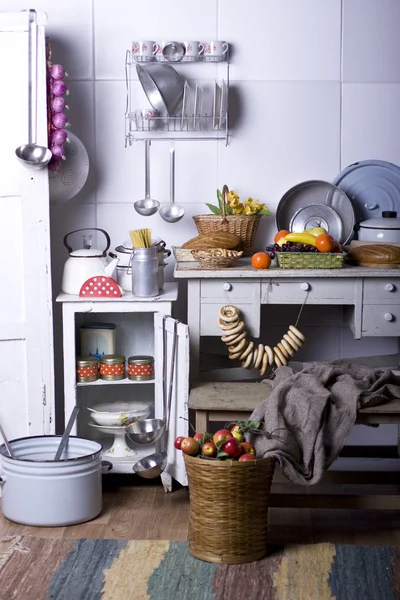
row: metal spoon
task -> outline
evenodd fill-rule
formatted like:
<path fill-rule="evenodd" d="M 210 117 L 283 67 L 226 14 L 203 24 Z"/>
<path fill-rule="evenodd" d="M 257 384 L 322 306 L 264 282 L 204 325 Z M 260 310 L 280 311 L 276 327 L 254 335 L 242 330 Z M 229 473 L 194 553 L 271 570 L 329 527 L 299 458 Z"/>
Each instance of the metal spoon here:
<path fill-rule="evenodd" d="M 167 450 L 160 453 L 155 453 L 143 458 L 133 466 L 133 471 L 140 476 L 144 478 L 150 479 L 158 477 L 165 470 L 168 461 Z M 174 321 L 172 352 L 169 381 L 168 404 L 166 417 L 165 440 L 165 447 L 168 448 L 169 427 L 172 402 L 172 395 L 174 380 L 177 337 L 177 321 Z"/>
<path fill-rule="evenodd" d="M 150 146 L 151 142 L 148 138 L 145 141 L 145 198 L 134 203 L 134 208 L 140 215 L 145 216 L 150 216 L 156 213 L 160 206 L 160 202 L 150 197 Z"/>
<path fill-rule="evenodd" d="M 37 53 L 38 47 L 36 14 L 36 10 L 29 10 L 29 29 L 28 33 L 29 45 L 28 91 L 28 143 L 20 146 L 15 151 L 17 158 L 29 169 L 35 170 L 44 168 L 49 162 L 52 157 L 51 151 L 46 147 L 37 144 L 37 80 L 38 72 Z"/>
<path fill-rule="evenodd" d="M 11 458 L 15 458 L 15 457 L 11 448 L 11 446 L 3 429 L 1 425 L 0 426 L 0 433 L 4 441 L 4 443 L 9 454 L 9 455 Z"/>
<path fill-rule="evenodd" d="M 75 422 L 77 415 L 79 411 L 79 407 L 75 406 L 72 412 L 67 425 L 64 432 L 57 450 L 53 461 L 59 461 L 66 446 L 69 438 L 70 433 Z"/>
<path fill-rule="evenodd" d="M 177 222 L 183 218 L 185 212 L 183 207 L 175 204 L 175 147 L 172 141 L 170 148 L 170 204 L 161 208 L 160 211 L 160 215 L 166 222 L 173 223 Z"/>

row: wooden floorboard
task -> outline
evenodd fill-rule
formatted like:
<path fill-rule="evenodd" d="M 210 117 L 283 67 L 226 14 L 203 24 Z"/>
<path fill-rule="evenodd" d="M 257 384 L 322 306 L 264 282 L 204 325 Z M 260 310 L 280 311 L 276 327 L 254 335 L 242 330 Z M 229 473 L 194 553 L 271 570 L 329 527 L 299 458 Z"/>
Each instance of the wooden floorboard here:
<path fill-rule="evenodd" d="M 186 488 L 178 488 L 173 494 L 165 494 L 160 483 L 126 486 L 106 486 L 104 493 L 104 510 L 98 518 L 90 522 L 69 527 L 51 528 L 37 528 L 18 525 L 10 522 L 0 514 L 0 537 L 12 535 L 32 535 L 41 537 L 64 538 L 84 538 L 153 539 L 186 540 L 187 536 L 189 513 L 189 496 Z M 400 511 L 388 510 L 384 511 L 306 508 L 292 508 L 272 507 L 269 512 L 269 540 L 271 544 L 307 543 L 328 542 L 340 544 L 389 545 L 400 544 Z"/>

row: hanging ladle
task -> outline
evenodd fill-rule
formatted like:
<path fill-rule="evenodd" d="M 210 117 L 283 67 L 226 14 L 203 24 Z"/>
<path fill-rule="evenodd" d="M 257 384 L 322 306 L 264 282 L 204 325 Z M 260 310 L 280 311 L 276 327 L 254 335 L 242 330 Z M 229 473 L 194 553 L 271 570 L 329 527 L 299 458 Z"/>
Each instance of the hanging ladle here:
<path fill-rule="evenodd" d="M 134 203 L 134 208 L 140 215 L 145 216 L 150 216 L 156 213 L 160 206 L 160 202 L 150 197 L 150 140 L 146 138 L 145 143 L 145 198 Z"/>
<path fill-rule="evenodd" d="M 15 457 L 11 448 L 11 446 L 1 424 L 0 425 L 0 433 L 2 437 L 6 448 L 8 453 L 11 458 L 15 458 Z"/>
<path fill-rule="evenodd" d="M 143 478 L 150 479 L 158 477 L 165 470 L 168 461 L 167 450 L 160 453 L 155 453 L 143 458 L 133 466 L 133 471 Z M 168 450 L 168 443 L 170 419 L 172 402 L 172 395 L 174 380 L 176 350 L 177 338 L 177 322 L 174 321 L 172 352 L 170 369 L 167 412 L 166 416 L 165 439 L 165 446 Z M 163 382 L 164 397 L 165 399 L 165 382 Z M 164 350 L 165 348 L 165 343 L 163 340 Z"/>
<path fill-rule="evenodd" d="M 18 147 L 15 151 L 17 157 L 27 168 L 35 170 L 44 168 L 49 162 L 52 157 L 51 151 L 46 147 L 37 144 L 37 88 L 38 66 L 37 55 L 38 47 L 37 32 L 36 11 L 29 9 L 29 28 L 28 32 L 29 48 L 28 83 L 28 143 Z"/>
<path fill-rule="evenodd" d="M 172 141 L 170 148 L 170 204 L 165 206 L 160 209 L 160 215 L 166 222 L 173 223 L 177 222 L 183 218 L 185 212 L 183 207 L 175 204 L 175 147 Z"/>
<path fill-rule="evenodd" d="M 69 439 L 70 433 L 75 422 L 77 415 L 79 411 L 79 407 L 75 406 L 71 414 L 68 422 L 55 455 L 54 461 L 59 461 L 67 444 Z"/>

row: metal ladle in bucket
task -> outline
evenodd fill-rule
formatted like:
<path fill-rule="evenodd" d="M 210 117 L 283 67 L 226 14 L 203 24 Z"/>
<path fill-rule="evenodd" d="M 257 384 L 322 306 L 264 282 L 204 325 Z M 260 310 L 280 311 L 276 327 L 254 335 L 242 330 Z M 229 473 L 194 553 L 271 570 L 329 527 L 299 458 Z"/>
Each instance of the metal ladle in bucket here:
<path fill-rule="evenodd" d="M 184 217 L 185 212 L 183 207 L 175 204 L 175 147 L 173 141 L 170 148 L 170 204 L 165 206 L 160 209 L 160 215 L 166 222 L 173 223 L 180 221 Z"/>
<path fill-rule="evenodd" d="M 168 457 L 166 451 L 159 453 L 154 453 L 138 461 L 133 467 L 133 471 L 140 476 L 147 479 L 157 478 L 166 469 Z M 165 447 L 168 449 L 169 428 L 172 402 L 172 395 L 174 380 L 177 337 L 177 323 L 175 320 L 174 325 L 173 334 L 172 353 L 170 369 L 167 412 L 166 416 L 165 437 Z M 163 385 L 165 399 L 165 384 L 164 387 Z"/>
<path fill-rule="evenodd" d="M 150 140 L 146 138 L 145 143 L 145 198 L 134 203 L 134 208 L 140 215 L 145 216 L 150 216 L 156 213 L 160 206 L 160 202 L 156 200 L 151 198 L 150 193 Z"/>
<path fill-rule="evenodd" d="M 37 144 L 37 81 L 38 69 L 37 52 L 38 48 L 37 37 L 37 32 L 36 11 L 29 9 L 29 29 L 28 33 L 29 47 L 28 86 L 28 143 L 20 146 L 15 151 L 17 158 L 27 167 L 34 170 L 41 169 L 47 166 L 52 156 L 51 151 L 46 147 Z"/>

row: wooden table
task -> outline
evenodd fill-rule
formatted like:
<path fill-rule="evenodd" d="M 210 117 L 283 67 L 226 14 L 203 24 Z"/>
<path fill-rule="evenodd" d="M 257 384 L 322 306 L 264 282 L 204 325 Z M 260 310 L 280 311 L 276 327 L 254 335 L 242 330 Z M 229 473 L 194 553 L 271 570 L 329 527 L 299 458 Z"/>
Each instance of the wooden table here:
<path fill-rule="evenodd" d="M 356 339 L 377 336 L 400 337 L 400 270 L 353 267 L 347 266 L 341 269 L 323 270 L 293 270 L 271 269 L 264 271 L 257 271 L 251 267 L 249 259 L 240 259 L 233 268 L 216 271 L 206 270 L 196 263 L 177 263 L 174 274 L 176 279 L 188 279 L 188 322 L 190 334 L 191 374 L 192 389 L 189 400 L 189 408 L 195 412 L 197 431 L 205 431 L 209 422 L 246 419 L 252 411 L 269 393 L 269 385 L 264 383 L 222 382 L 201 382 L 199 371 L 200 341 L 202 336 L 222 336 L 217 323 L 220 306 L 231 303 L 240 309 L 250 335 L 256 338 L 260 336 L 260 314 L 262 304 L 291 304 L 340 305 L 344 306 L 346 321 Z M 352 496 L 337 494 L 304 495 L 304 491 L 294 495 L 279 494 L 271 496 L 273 505 L 288 506 L 383 508 L 400 508 L 400 499 L 397 495 L 373 496 Z M 358 422 L 368 424 L 400 424 L 400 401 L 360 411 Z M 345 481 L 361 480 L 360 473 L 355 473 L 353 479 L 351 475 Z M 371 476 L 367 473 L 368 481 L 372 481 Z"/>

